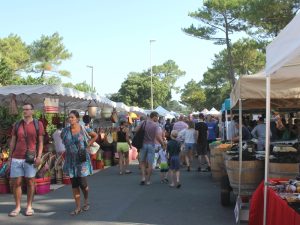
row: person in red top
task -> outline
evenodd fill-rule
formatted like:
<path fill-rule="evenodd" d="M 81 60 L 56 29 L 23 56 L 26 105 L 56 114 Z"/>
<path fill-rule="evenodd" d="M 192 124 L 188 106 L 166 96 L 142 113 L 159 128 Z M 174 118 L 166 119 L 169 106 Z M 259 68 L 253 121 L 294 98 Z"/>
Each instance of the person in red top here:
<path fill-rule="evenodd" d="M 22 188 L 21 190 L 22 177 L 26 177 L 27 189 L 27 207 L 25 213 L 26 216 L 30 216 L 34 215 L 34 211 L 32 207 L 32 203 L 34 195 L 35 187 L 35 181 L 36 169 L 41 162 L 41 158 L 43 149 L 43 138 L 44 130 L 42 122 L 38 122 L 38 135 L 37 132 L 33 117 L 34 109 L 33 105 L 29 103 L 25 103 L 23 106 L 23 120 L 15 124 L 12 133 L 12 137 L 10 145 L 11 152 L 10 157 L 10 178 L 13 185 L 13 193 L 15 200 L 16 205 L 14 210 L 9 213 L 9 216 L 14 217 L 19 215 L 21 210 L 21 202 Z M 25 162 L 25 156 L 27 150 L 28 150 L 34 153 L 35 151 L 34 163 L 29 163 Z"/>

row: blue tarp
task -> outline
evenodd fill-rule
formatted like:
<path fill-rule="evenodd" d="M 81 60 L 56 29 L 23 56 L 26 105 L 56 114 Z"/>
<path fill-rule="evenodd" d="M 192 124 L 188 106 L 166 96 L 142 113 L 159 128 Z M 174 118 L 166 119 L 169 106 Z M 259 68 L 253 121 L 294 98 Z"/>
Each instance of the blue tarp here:
<path fill-rule="evenodd" d="M 230 98 L 226 99 L 225 99 L 224 103 L 222 105 L 221 111 L 224 112 L 226 110 L 230 110 L 230 104 L 231 106 L 230 102 Z"/>

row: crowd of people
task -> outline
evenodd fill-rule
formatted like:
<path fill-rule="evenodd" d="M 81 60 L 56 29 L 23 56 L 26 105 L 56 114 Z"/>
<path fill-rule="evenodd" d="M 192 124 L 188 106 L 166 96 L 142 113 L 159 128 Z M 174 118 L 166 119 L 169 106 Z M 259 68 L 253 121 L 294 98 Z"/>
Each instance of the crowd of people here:
<path fill-rule="evenodd" d="M 152 173 L 155 168 L 160 169 L 160 177 L 161 183 L 167 183 L 171 187 L 181 188 L 180 175 L 180 170 L 185 167 L 189 173 L 192 169 L 192 163 L 195 156 L 199 159 L 198 171 L 210 171 L 210 163 L 208 155 L 209 151 L 209 142 L 216 140 L 217 134 L 217 121 L 210 117 L 205 121 L 205 116 L 201 113 L 196 121 L 180 115 L 177 121 L 168 119 L 164 121 L 160 118 L 158 113 L 154 111 L 146 118 L 141 118 L 140 123 L 132 133 L 128 125 L 128 121 L 119 121 L 119 125 L 116 130 L 116 148 L 119 158 L 119 175 L 131 173 L 128 166 L 129 162 L 129 149 L 132 148 L 131 137 L 142 128 L 144 129 L 143 143 L 141 148 L 138 151 L 139 166 L 141 175 L 140 185 L 150 185 Z M 36 175 L 37 169 L 40 164 L 43 150 L 43 140 L 44 131 L 43 124 L 33 118 L 34 110 L 33 104 L 28 103 L 23 104 L 23 119 L 14 125 L 10 147 L 12 150 L 9 157 L 10 169 L 10 177 L 13 189 L 13 195 L 15 199 L 15 207 L 8 215 L 12 217 L 19 216 L 21 209 L 21 196 L 22 192 L 21 185 L 22 178 L 25 177 L 27 185 L 27 205 L 25 213 L 26 216 L 34 216 L 34 211 L 32 204 L 34 193 L 34 179 Z M 65 161 L 63 168 L 63 172 L 70 177 L 75 208 L 70 214 L 75 215 L 90 209 L 89 198 L 89 189 L 86 177 L 92 174 L 92 167 L 89 153 L 89 149 L 98 138 L 98 134 L 91 129 L 88 125 L 84 126 L 80 124 L 80 118 L 78 110 L 71 110 L 68 116 L 68 125 L 63 128 L 61 124 L 57 124 L 57 129 L 52 136 L 57 156 L 63 156 Z M 203 170 L 200 163 L 205 160 L 207 167 Z M 81 191 L 83 196 L 83 206 L 81 203 Z"/>

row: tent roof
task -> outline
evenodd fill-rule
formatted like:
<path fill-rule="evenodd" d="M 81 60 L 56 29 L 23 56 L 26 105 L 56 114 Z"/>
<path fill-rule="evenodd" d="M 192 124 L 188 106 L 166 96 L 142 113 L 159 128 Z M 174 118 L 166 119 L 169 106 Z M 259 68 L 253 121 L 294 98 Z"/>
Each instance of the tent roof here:
<path fill-rule="evenodd" d="M 238 100 L 242 98 L 242 105 L 243 109 L 266 109 L 266 78 L 264 73 L 260 71 L 260 73 L 252 75 L 247 75 L 241 76 L 235 85 L 230 95 L 231 103 L 231 108 L 238 108 Z M 278 109 L 283 108 L 287 108 L 291 109 L 300 107 L 300 88 L 299 84 L 300 80 L 300 76 L 296 76 L 292 74 L 281 76 L 277 74 L 271 77 L 271 106 Z"/>
<path fill-rule="evenodd" d="M 157 113 L 161 116 L 168 116 L 166 115 L 170 114 L 170 112 L 161 106 L 159 106 L 153 111 L 159 112 Z"/>
<path fill-rule="evenodd" d="M 213 107 L 210 111 L 207 112 L 208 115 L 218 115 L 221 113 Z"/>
<path fill-rule="evenodd" d="M 0 105 L 4 106 L 9 104 L 11 96 L 15 95 L 16 97 L 17 104 L 21 104 L 25 102 L 29 102 L 35 105 L 35 108 L 42 109 L 44 105 L 43 104 L 44 98 L 49 97 L 58 98 L 60 101 L 60 106 L 64 106 L 72 108 L 81 109 L 86 109 L 90 101 L 94 99 L 97 105 L 102 106 L 108 106 L 113 107 L 115 103 L 112 101 L 104 97 L 98 95 L 82 92 L 72 88 L 67 88 L 60 85 L 12 85 L 10 86 L 6 86 L 0 87 Z"/>
<path fill-rule="evenodd" d="M 300 63 L 300 28 L 299 30 L 300 24 L 300 13 L 298 13 L 293 19 L 266 48 L 266 75 L 272 75 L 280 74 L 285 76 L 288 70 L 289 74 L 299 75 Z"/>
<path fill-rule="evenodd" d="M 59 98 L 60 104 L 64 103 L 68 106 L 73 106 L 77 103 L 80 103 L 84 101 L 92 100 L 91 95 L 74 89 L 70 88 L 63 87 L 59 85 L 14 85 L 8 86 L 0 87 L 0 105 L 7 105 L 10 101 L 11 96 L 15 95 L 16 97 L 17 104 L 21 104 L 25 102 L 29 102 L 35 105 L 39 108 L 43 107 L 43 102 L 44 98 L 49 97 Z"/>

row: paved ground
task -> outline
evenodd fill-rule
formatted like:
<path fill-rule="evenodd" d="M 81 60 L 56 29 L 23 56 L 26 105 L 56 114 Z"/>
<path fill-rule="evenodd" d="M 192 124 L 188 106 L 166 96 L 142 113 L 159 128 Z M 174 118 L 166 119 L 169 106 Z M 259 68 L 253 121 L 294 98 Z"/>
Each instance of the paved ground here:
<path fill-rule="evenodd" d="M 34 203 L 35 217 L 28 217 L 24 216 L 24 208 L 22 210 L 22 214 L 15 218 L 11 218 L 7 216 L 8 212 L 14 208 L 13 196 L 9 194 L 0 194 L 0 225 L 6 225 L 14 224 L 31 225 L 56 224 L 62 225 L 73 224 L 71 225 L 84 224 L 90 225 L 99 224 L 144 224 L 167 225 L 224 225 L 235 224 L 234 219 L 234 202 L 230 207 L 226 208 L 222 207 L 219 202 L 219 188 L 217 184 L 213 183 L 209 173 L 201 173 L 194 171 L 189 172 L 182 170 L 182 189 L 169 188 L 167 184 L 161 184 L 159 180 L 159 171 L 155 171 L 151 185 L 147 186 L 140 186 L 139 183 L 140 178 L 138 169 L 136 165 L 131 165 L 133 173 L 128 175 L 118 175 L 118 171 L 117 167 L 110 167 L 95 174 L 88 179 L 90 190 L 90 197 L 91 207 L 89 211 L 75 216 L 70 216 L 69 212 L 75 209 L 70 186 L 65 186 L 49 193 L 46 195 L 36 195 Z M 23 195 L 22 206 L 25 207 L 26 196 Z"/>

